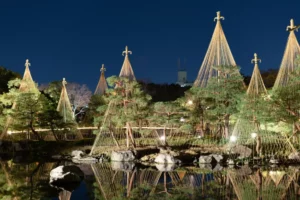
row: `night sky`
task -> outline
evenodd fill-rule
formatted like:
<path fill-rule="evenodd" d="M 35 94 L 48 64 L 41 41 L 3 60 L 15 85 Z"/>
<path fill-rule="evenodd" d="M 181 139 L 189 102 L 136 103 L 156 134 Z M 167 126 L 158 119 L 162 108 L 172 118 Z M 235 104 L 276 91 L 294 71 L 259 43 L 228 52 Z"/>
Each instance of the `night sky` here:
<path fill-rule="evenodd" d="M 23 75 L 25 59 L 29 59 L 31 63 L 31 72 L 34 80 L 40 84 L 60 80 L 65 77 L 68 82 L 75 82 L 88 85 L 93 92 L 100 77 L 100 68 L 103 62 L 107 68 L 106 77 L 119 74 L 124 59 L 122 52 L 127 44 L 133 54 L 129 57 L 137 79 L 151 81 L 157 83 L 169 83 L 176 82 L 178 69 L 177 62 L 179 57 L 186 60 L 186 67 L 188 74 L 188 79 L 193 82 L 196 77 L 208 47 L 215 25 L 214 18 L 219 10 L 226 20 L 221 22 L 228 42 L 236 62 L 241 67 L 244 74 L 251 74 L 254 66 L 250 62 L 255 51 L 261 59 L 260 69 L 279 68 L 288 36 L 285 28 L 293 17 L 296 25 L 300 24 L 300 1 L 269 1 L 257 0 L 245 1 L 241 0 L 233 1 L 168 0 L 150 1 L 139 0 L 135 1 L 125 0 L 120 1 L 106 0 L 67 1 L 61 0 L 57 1 L 35 0 L 30 1 L 18 0 L 10 0 L 0 2 L 1 11 L 0 16 L 0 64 Z M 300 33 L 295 32 L 298 38 Z"/>

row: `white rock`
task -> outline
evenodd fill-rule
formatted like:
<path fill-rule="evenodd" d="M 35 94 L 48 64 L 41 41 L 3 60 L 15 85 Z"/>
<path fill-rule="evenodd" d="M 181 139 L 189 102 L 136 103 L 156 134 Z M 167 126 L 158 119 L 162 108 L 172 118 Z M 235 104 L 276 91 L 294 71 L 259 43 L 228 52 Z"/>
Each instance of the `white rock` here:
<path fill-rule="evenodd" d="M 167 163 L 172 164 L 181 163 L 181 161 L 175 158 L 171 155 L 164 153 L 159 153 L 156 157 L 154 161 L 156 163 Z"/>
<path fill-rule="evenodd" d="M 214 168 L 213 171 L 222 171 L 223 169 L 223 168 L 218 162 L 217 164 Z"/>
<path fill-rule="evenodd" d="M 212 165 L 211 164 L 203 163 L 199 163 L 199 167 L 202 169 L 205 169 L 212 170 Z"/>
<path fill-rule="evenodd" d="M 59 179 L 63 179 L 66 175 L 70 173 L 71 172 L 64 173 L 63 171 L 63 167 L 65 166 L 60 166 L 58 167 L 57 167 L 50 171 L 50 182 L 51 182 L 55 181 Z"/>
<path fill-rule="evenodd" d="M 218 154 L 211 154 L 212 157 L 219 163 L 223 158 L 223 156 Z"/>
<path fill-rule="evenodd" d="M 135 165 L 135 163 L 131 162 L 111 162 L 111 166 L 113 170 L 122 171 L 132 171 L 134 169 Z"/>
<path fill-rule="evenodd" d="M 127 162 L 134 161 L 135 157 L 132 151 L 117 151 L 119 152 L 113 151 L 111 155 L 111 161 Z"/>
<path fill-rule="evenodd" d="M 210 155 L 206 156 L 200 156 L 199 159 L 199 163 L 202 164 L 208 164 L 212 162 L 212 156 Z"/>
<path fill-rule="evenodd" d="M 295 152 L 291 153 L 288 157 L 288 159 L 293 160 L 295 160 L 300 161 L 300 152 Z"/>
<path fill-rule="evenodd" d="M 79 150 L 74 150 L 73 152 L 72 150 L 71 156 L 75 158 L 79 158 L 78 159 L 82 157 L 84 154 L 84 152 Z"/>
<path fill-rule="evenodd" d="M 231 166 L 235 164 L 233 160 L 231 159 L 230 159 L 227 161 L 228 165 L 232 165 Z"/>
<path fill-rule="evenodd" d="M 159 172 L 160 171 L 165 172 L 172 171 L 176 168 L 176 164 L 172 163 L 171 164 L 169 163 L 159 163 L 155 164 L 155 165 Z"/>
<path fill-rule="evenodd" d="M 79 167 L 73 165 L 69 165 L 67 166 L 60 166 L 55 168 L 50 171 L 50 180 L 49 182 L 50 186 L 64 190 L 72 191 L 79 186 L 81 181 L 83 180 L 84 174 Z"/>

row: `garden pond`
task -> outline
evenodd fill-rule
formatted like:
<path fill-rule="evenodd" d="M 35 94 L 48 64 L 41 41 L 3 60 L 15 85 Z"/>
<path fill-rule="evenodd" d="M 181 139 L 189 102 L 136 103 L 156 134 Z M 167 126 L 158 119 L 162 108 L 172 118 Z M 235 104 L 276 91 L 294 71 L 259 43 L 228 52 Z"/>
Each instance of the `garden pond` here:
<path fill-rule="evenodd" d="M 33 199 L 70 200 L 101 200 L 140 199 L 138 200 L 155 199 L 234 199 L 244 200 L 251 199 L 299 199 L 300 195 L 300 166 L 278 166 L 276 165 L 265 167 L 254 165 L 230 166 L 195 164 L 177 166 L 173 165 L 168 166 L 159 164 L 154 164 L 148 165 L 136 163 L 109 162 L 90 164 L 76 164 L 66 160 L 56 160 L 44 158 L 43 161 L 24 160 L 24 154 L 20 157 L 8 158 L 2 155 L 0 165 L 0 199 L 10 200 L 11 199 Z M 56 186 L 49 183 L 51 170 L 60 166 L 76 166 L 82 173 L 82 178 L 79 182 Z"/>

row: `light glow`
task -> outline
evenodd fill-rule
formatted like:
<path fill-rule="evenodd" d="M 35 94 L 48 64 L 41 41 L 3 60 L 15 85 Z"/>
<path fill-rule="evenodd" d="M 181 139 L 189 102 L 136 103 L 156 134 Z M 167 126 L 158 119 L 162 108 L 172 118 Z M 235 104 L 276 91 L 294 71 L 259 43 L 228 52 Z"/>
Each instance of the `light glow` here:
<path fill-rule="evenodd" d="M 237 137 L 233 135 L 229 137 L 231 138 L 229 139 L 231 143 L 232 142 L 236 142 L 237 141 Z"/>
<path fill-rule="evenodd" d="M 164 141 L 165 140 L 165 136 L 161 136 L 159 139 Z"/>
<path fill-rule="evenodd" d="M 193 105 L 193 101 L 192 100 L 188 100 L 187 104 L 189 105 Z"/>
<path fill-rule="evenodd" d="M 12 133 L 13 132 L 9 130 L 8 132 L 7 130 L 8 135 L 11 135 Z"/>
<path fill-rule="evenodd" d="M 253 139 L 257 137 L 257 133 L 253 132 L 252 134 L 251 132 L 251 138 L 253 138 Z"/>

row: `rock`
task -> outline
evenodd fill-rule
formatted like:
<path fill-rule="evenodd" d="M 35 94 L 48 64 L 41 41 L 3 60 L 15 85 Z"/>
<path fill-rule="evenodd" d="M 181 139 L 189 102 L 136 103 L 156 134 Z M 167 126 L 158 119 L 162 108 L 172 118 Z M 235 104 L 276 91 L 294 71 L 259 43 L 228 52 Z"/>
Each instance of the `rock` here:
<path fill-rule="evenodd" d="M 179 152 L 172 151 L 171 149 L 167 148 L 168 149 L 162 148 L 160 148 L 160 153 L 163 154 L 168 154 L 175 157 L 175 156 L 179 156 Z"/>
<path fill-rule="evenodd" d="M 252 155 L 252 150 L 249 148 L 245 146 L 241 145 L 236 145 L 232 147 L 230 151 L 231 154 L 239 154 L 239 157 L 237 158 L 242 159 L 250 157 L 251 153 Z"/>
<path fill-rule="evenodd" d="M 211 154 L 211 156 L 218 162 L 216 163 L 220 163 L 223 158 L 223 156 L 218 154 Z"/>
<path fill-rule="evenodd" d="M 212 170 L 212 165 L 207 163 L 199 163 L 199 167 L 202 169 L 205 169 Z"/>
<path fill-rule="evenodd" d="M 217 164 L 213 169 L 213 171 L 222 171 L 223 169 L 223 168 L 218 162 Z"/>
<path fill-rule="evenodd" d="M 234 165 L 235 164 L 233 160 L 232 159 L 228 159 L 230 160 L 227 160 L 227 164 L 230 165 Z"/>
<path fill-rule="evenodd" d="M 72 191 L 78 187 L 83 179 L 84 175 L 82 171 L 78 167 L 74 166 L 61 166 L 54 168 L 50 173 L 50 180 L 49 182 L 51 186 L 58 188 L 63 190 Z"/>
<path fill-rule="evenodd" d="M 155 158 L 156 158 L 157 154 L 149 154 L 151 155 L 146 155 L 141 158 L 140 159 L 141 162 L 154 162 Z"/>
<path fill-rule="evenodd" d="M 134 152 L 127 150 L 129 151 L 113 151 L 111 155 L 111 161 L 115 161 L 124 162 L 134 161 L 135 157 L 133 153 Z"/>
<path fill-rule="evenodd" d="M 189 154 L 194 156 L 198 155 L 198 153 L 192 150 L 189 149 L 185 151 L 182 153 Z"/>
<path fill-rule="evenodd" d="M 72 150 L 71 156 L 74 158 L 80 158 L 86 154 L 82 151 L 78 150 L 74 150 L 73 152 Z"/>
<path fill-rule="evenodd" d="M 156 166 L 156 168 L 160 171 L 165 172 L 172 171 L 176 168 L 176 164 L 172 163 L 173 164 L 167 163 L 158 163 L 154 165 Z"/>
<path fill-rule="evenodd" d="M 91 164 L 99 162 L 98 161 L 98 159 L 91 157 L 87 157 L 81 158 L 73 157 L 72 160 L 72 162 L 80 164 L 80 163 L 84 163 L 89 164 L 87 163 Z"/>
<path fill-rule="evenodd" d="M 293 160 L 295 160 L 300 161 L 300 152 L 295 152 L 291 153 L 288 157 L 288 159 Z"/>
<path fill-rule="evenodd" d="M 134 167 L 135 167 L 135 163 L 131 162 L 111 162 L 111 166 L 113 170 L 120 171 L 130 172 L 133 171 Z"/>
<path fill-rule="evenodd" d="M 167 163 L 172 164 L 181 163 L 181 161 L 180 160 L 173 157 L 172 155 L 164 153 L 159 153 L 156 157 L 154 161 L 156 163 Z"/>
<path fill-rule="evenodd" d="M 199 163 L 202 164 L 210 164 L 212 161 L 212 156 L 210 155 L 206 156 L 200 156 L 199 159 Z"/>

